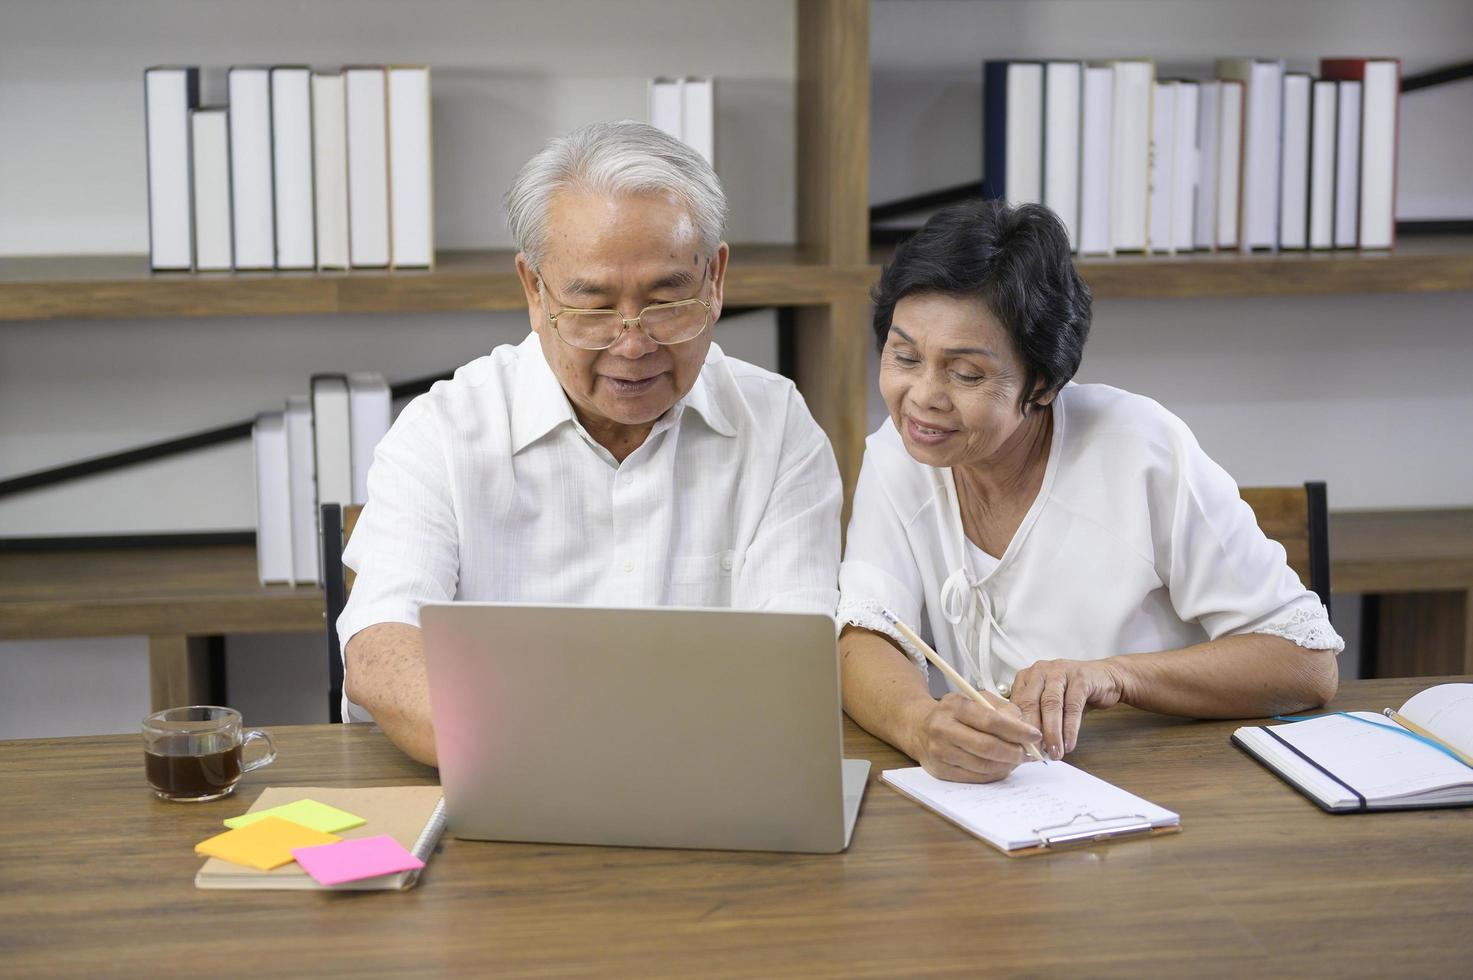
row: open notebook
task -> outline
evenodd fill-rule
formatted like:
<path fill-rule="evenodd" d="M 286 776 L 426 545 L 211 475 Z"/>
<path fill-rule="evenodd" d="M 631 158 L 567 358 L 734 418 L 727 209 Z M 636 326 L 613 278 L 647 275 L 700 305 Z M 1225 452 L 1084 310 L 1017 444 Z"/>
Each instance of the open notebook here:
<path fill-rule="evenodd" d="M 1034 763 L 1021 765 L 1001 781 L 983 784 L 951 782 L 935 778 L 919 767 L 884 771 L 882 778 L 888 785 L 1009 855 L 1041 853 L 1055 847 L 1127 836 L 1179 831 L 1178 814 L 1136 796 L 1064 762 L 1053 761 L 1045 765 Z"/>
<path fill-rule="evenodd" d="M 1473 805 L 1473 767 L 1456 757 L 1457 752 L 1473 760 L 1473 683 L 1439 685 L 1420 692 L 1402 705 L 1398 714 L 1450 748 L 1449 752 L 1416 737 L 1387 715 L 1371 712 L 1335 713 L 1287 724 L 1238 728 L 1232 741 L 1327 811 L 1338 812 Z"/>
<path fill-rule="evenodd" d="M 347 788 L 293 787 L 266 787 L 247 812 L 255 812 L 308 798 L 366 819 L 362 826 L 338 832 L 341 838 L 348 840 L 387 834 L 421 861 L 426 861 L 443 831 L 445 820 L 441 789 L 438 785 Z M 211 856 L 195 875 L 197 889 L 377 890 L 404 890 L 417 883 L 418 869 L 352 881 L 330 887 L 319 884 L 295 861 L 266 872 Z"/>

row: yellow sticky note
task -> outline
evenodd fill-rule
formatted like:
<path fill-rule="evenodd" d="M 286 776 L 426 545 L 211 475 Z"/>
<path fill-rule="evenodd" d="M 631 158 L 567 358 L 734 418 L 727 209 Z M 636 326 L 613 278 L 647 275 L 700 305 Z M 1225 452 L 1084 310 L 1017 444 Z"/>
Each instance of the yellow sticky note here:
<path fill-rule="evenodd" d="M 309 799 L 302 799 L 287 804 L 247 813 L 224 820 L 224 826 L 234 829 L 251 825 L 269 816 L 274 816 L 319 831 L 332 834 L 365 825 L 365 819 L 337 808 Z"/>
<path fill-rule="evenodd" d="M 235 863 L 267 871 L 294 861 L 291 849 L 341 841 L 339 837 L 271 816 L 257 821 L 246 827 L 230 830 L 196 844 L 195 850 L 198 855 L 216 857 Z"/>

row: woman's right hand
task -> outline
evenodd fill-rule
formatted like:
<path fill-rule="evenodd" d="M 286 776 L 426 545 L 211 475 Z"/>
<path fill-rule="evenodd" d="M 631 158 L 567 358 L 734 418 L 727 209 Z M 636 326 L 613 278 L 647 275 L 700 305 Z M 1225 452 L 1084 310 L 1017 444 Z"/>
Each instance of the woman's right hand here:
<path fill-rule="evenodd" d="M 922 713 L 915 724 L 912 755 L 930 775 L 949 781 L 984 783 L 1002 779 L 1028 758 L 1024 745 L 1041 743 L 1042 733 L 1023 720 L 1018 709 L 1007 701 L 984 692 L 982 696 L 994 707 L 987 708 L 958 693 L 949 693 Z"/>

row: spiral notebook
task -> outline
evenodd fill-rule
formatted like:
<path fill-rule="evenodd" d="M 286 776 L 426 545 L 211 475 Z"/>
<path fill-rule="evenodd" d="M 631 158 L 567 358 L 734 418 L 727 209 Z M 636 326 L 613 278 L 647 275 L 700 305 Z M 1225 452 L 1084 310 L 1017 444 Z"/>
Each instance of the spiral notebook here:
<path fill-rule="evenodd" d="M 1009 855 L 1039 854 L 1064 846 L 1128 837 L 1179 832 L 1180 816 L 1064 762 L 1052 761 L 1046 765 L 1031 763 L 1020 766 L 1003 780 L 982 784 L 951 782 L 935 778 L 919 767 L 884 771 L 881 779 L 894 789 Z"/>
<path fill-rule="evenodd" d="M 267 787 L 246 812 L 256 812 L 307 798 L 364 818 L 363 825 L 342 831 L 337 835 L 346 840 L 388 835 L 421 861 L 427 861 L 446 825 L 441 787 L 437 786 L 399 786 L 391 787 L 334 788 L 322 787 Z M 265 872 L 213 857 L 208 859 L 194 877 L 197 889 L 382 890 L 405 890 L 417 884 L 419 869 L 357 880 L 329 887 L 318 884 L 295 862 Z"/>

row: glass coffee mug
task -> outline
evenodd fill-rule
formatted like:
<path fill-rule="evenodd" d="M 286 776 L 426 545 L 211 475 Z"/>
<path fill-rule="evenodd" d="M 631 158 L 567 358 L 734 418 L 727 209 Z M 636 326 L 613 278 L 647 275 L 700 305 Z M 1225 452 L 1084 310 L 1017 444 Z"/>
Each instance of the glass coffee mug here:
<path fill-rule="evenodd" d="M 243 774 L 271 763 L 277 754 L 270 736 L 259 730 L 242 731 L 242 717 L 235 709 L 217 706 L 188 706 L 162 710 L 145 717 L 142 729 L 144 743 L 146 776 L 156 795 L 164 800 L 198 802 L 217 799 L 231 794 Z M 250 762 L 243 762 L 244 746 L 257 741 L 264 741 L 265 754 Z"/>

